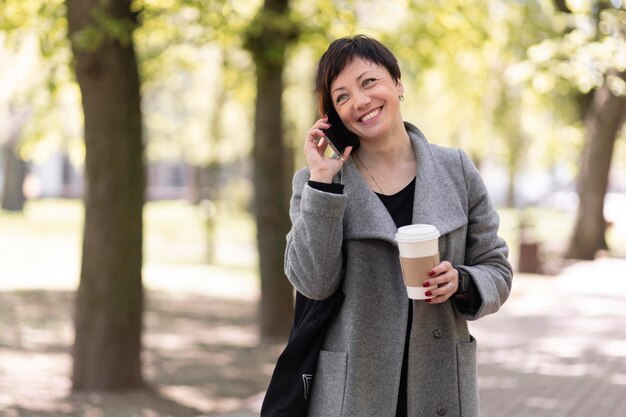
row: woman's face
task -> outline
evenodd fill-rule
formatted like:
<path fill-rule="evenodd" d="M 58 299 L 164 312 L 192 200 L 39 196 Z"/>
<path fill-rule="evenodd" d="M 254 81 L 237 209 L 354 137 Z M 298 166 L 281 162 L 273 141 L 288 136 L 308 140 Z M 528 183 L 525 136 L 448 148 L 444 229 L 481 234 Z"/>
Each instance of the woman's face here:
<path fill-rule="evenodd" d="M 386 135 L 399 123 L 403 123 L 400 112 L 399 97 L 402 93 L 403 87 L 401 81 L 395 82 L 386 68 L 356 57 L 352 62 L 348 64 L 331 84 L 331 96 L 335 109 L 346 127 L 363 139 L 382 137 Z"/>

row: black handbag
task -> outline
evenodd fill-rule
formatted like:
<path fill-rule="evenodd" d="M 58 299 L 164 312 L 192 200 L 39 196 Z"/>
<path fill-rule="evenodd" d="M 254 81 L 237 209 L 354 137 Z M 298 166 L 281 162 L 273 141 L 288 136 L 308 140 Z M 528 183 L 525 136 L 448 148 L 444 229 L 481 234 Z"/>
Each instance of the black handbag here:
<path fill-rule="evenodd" d="M 289 338 L 286 346 L 278 359 L 262 404 L 260 417 L 303 417 L 307 415 L 312 383 L 315 373 L 320 352 L 329 322 L 338 312 L 345 297 L 341 287 L 329 298 L 324 300 L 316 300 L 310 299 L 296 291 L 294 318 Z"/>

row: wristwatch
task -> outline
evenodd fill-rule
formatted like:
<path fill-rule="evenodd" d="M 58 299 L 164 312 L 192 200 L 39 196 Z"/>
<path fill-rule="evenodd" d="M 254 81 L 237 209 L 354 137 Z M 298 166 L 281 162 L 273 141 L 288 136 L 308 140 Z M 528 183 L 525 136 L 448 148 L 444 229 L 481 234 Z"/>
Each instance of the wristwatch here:
<path fill-rule="evenodd" d="M 462 269 L 455 267 L 458 273 L 458 286 L 457 290 L 454 295 L 461 295 L 467 293 L 469 290 L 469 281 L 471 278 L 469 274 L 469 273 Z"/>

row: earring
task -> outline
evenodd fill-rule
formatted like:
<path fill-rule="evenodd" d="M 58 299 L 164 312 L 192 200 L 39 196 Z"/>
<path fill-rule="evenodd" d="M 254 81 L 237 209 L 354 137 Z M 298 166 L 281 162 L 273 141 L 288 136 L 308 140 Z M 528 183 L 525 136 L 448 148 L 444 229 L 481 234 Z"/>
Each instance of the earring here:
<path fill-rule="evenodd" d="M 402 92 L 399 96 L 399 100 L 402 101 L 404 100 L 404 95 Z"/>

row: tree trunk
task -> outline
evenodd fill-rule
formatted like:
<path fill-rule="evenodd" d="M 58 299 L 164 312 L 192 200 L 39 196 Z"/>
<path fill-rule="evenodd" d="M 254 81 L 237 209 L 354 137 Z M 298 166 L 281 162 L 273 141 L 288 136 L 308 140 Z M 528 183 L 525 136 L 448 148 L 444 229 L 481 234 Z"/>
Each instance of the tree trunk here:
<path fill-rule="evenodd" d="M 17 152 L 17 148 L 21 138 L 21 133 L 25 122 L 30 117 L 31 109 L 18 109 L 10 108 L 10 123 L 7 140 L 2 146 L 2 154 L 4 161 L 4 180 L 2 194 L 1 208 L 8 211 L 21 211 L 23 210 L 26 199 L 23 189 L 25 179 L 27 172 L 27 166 L 25 161 L 20 158 Z"/>
<path fill-rule="evenodd" d="M 82 95 L 86 148 L 85 175 L 85 216 L 80 284 L 77 292 L 75 318 L 75 342 L 73 352 L 73 391 L 105 391 L 139 387 L 143 385 L 140 360 L 143 300 L 142 274 L 142 216 L 145 175 L 144 169 L 140 101 L 140 85 L 136 59 L 132 41 L 124 42 L 112 38 L 105 32 L 103 42 L 86 48 L 76 43 L 76 34 L 89 25 L 93 28 L 100 29 L 92 17 L 106 15 L 106 19 L 136 23 L 136 17 L 129 9 L 130 2 L 122 0 L 67 0 L 69 32 L 75 57 L 75 71 Z"/>
<path fill-rule="evenodd" d="M 288 22 L 288 0 L 266 0 L 263 8 L 248 33 L 246 46 L 250 51 L 255 62 L 257 77 L 256 84 L 257 88 L 253 152 L 254 166 L 255 205 L 261 282 L 260 325 L 262 336 L 284 338 L 288 335 L 293 314 L 293 289 L 284 274 L 284 265 L 285 239 L 290 227 L 288 212 L 289 197 L 291 193 L 289 178 L 294 170 L 283 142 L 282 125 L 282 111 L 283 73 L 286 51 L 289 43 L 295 40 L 295 30 L 287 25 L 278 24 L 279 21 Z"/>
<path fill-rule="evenodd" d="M 604 200 L 607 190 L 610 167 L 615 141 L 626 114 L 626 97 L 616 97 L 605 84 L 595 92 L 589 109 L 585 117 L 586 141 L 581 160 L 578 189 L 579 202 L 574 229 L 565 257 L 572 259 L 583 259 L 590 260 L 594 258 L 597 251 L 608 248 L 605 240 L 606 222 L 603 214 L 604 206 Z M 626 74 L 620 74 L 624 79 Z"/>
<path fill-rule="evenodd" d="M 4 162 L 4 181 L 2 195 L 1 208 L 8 211 L 23 211 L 26 198 L 23 191 L 23 186 L 27 170 L 26 162 L 17 155 L 15 147 L 10 144 L 6 144 L 2 146 L 2 151 Z"/>
<path fill-rule="evenodd" d="M 525 154 L 522 144 L 523 144 L 523 138 L 515 130 L 511 129 L 510 131 L 505 133 L 510 136 L 507 140 L 508 144 L 508 157 L 507 168 L 508 180 L 506 202 L 507 207 L 513 208 L 517 206 L 517 175 L 519 171 L 520 164 L 520 160 Z"/>

